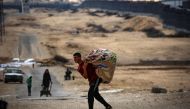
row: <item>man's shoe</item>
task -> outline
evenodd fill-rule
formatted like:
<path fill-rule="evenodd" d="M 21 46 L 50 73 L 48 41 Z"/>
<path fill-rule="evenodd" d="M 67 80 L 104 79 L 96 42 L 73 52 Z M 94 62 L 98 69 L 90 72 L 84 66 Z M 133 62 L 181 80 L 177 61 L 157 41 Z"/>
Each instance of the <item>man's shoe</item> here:
<path fill-rule="evenodd" d="M 107 109 L 112 109 L 112 106 L 110 105 L 105 108 Z"/>

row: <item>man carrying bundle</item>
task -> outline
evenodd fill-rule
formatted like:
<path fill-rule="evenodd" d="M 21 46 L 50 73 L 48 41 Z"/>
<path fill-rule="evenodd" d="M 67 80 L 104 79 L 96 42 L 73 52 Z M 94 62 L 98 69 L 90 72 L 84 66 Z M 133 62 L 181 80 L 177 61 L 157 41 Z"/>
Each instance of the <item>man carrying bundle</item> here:
<path fill-rule="evenodd" d="M 90 88 L 89 87 L 88 96 L 88 103 L 89 109 L 93 109 L 94 99 L 94 98 L 96 99 L 105 106 L 106 109 L 112 109 L 112 106 L 105 101 L 103 97 L 99 94 L 99 88 L 98 88 L 101 82 L 103 82 L 103 79 L 98 76 L 96 72 L 98 68 L 97 66 L 92 64 L 93 63 L 90 63 L 89 59 L 82 60 L 81 58 L 81 54 L 77 52 L 78 53 L 74 53 L 73 56 L 75 63 L 78 63 L 79 67 L 78 65 L 78 72 L 86 79 L 88 79 Z"/>

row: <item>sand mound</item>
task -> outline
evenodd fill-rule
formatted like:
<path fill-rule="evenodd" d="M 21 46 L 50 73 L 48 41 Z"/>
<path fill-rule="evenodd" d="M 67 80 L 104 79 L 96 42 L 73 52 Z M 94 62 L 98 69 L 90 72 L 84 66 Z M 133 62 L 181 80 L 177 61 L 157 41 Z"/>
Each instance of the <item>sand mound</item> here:
<path fill-rule="evenodd" d="M 144 16 L 136 16 L 130 19 L 126 22 L 124 24 L 125 28 L 132 28 L 134 30 L 139 31 L 150 28 L 158 28 L 162 27 L 162 24 L 160 20 L 156 18 Z"/>

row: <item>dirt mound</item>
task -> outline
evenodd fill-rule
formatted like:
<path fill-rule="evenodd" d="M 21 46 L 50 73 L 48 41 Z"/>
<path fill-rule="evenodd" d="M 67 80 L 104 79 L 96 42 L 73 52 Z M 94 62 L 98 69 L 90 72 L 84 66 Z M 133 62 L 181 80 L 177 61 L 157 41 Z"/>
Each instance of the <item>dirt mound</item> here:
<path fill-rule="evenodd" d="M 69 60 L 67 59 L 63 56 L 59 55 L 55 55 L 54 57 L 46 59 L 38 60 L 37 60 L 40 64 L 41 62 L 41 66 L 51 66 L 58 65 L 62 65 L 67 63 L 68 65 Z"/>
<path fill-rule="evenodd" d="M 143 30 L 148 30 L 148 31 L 153 28 L 156 30 L 161 31 L 163 30 L 163 26 L 161 21 L 158 18 L 145 16 L 138 16 L 130 17 L 126 19 L 125 17 L 127 16 L 119 16 L 121 17 L 125 18 L 124 19 L 114 18 L 116 19 L 111 22 L 107 21 L 106 21 L 107 23 L 100 25 L 96 23 L 87 23 L 86 26 L 86 31 L 84 32 L 95 32 L 106 33 L 110 33 L 122 31 L 139 31 L 148 32 Z M 155 36 L 154 34 L 153 36 Z"/>
<path fill-rule="evenodd" d="M 70 61 L 64 57 L 59 55 L 55 55 L 53 59 L 57 62 L 62 63 L 66 63 Z"/>
<path fill-rule="evenodd" d="M 156 18 L 144 16 L 136 16 L 130 19 L 126 22 L 125 22 L 124 26 L 125 24 L 125 29 L 128 28 L 130 28 L 134 30 L 139 31 L 150 28 L 158 28 L 162 27 L 162 24 L 160 20 Z"/>
<path fill-rule="evenodd" d="M 18 20 L 25 21 L 36 21 L 36 18 L 32 16 L 21 16 L 23 17 L 18 17 Z"/>
<path fill-rule="evenodd" d="M 39 25 L 37 21 L 36 23 L 37 19 L 35 17 L 31 16 L 18 16 L 20 17 L 16 17 L 15 19 L 10 18 L 6 19 L 6 21 L 5 26 L 9 27 L 13 27 L 24 26 L 36 28 L 36 27 L 40 27 L 40 23 Z"/>
<path fill-rule="evenodd" d="M 87 32 L 99 32 L 108 33 L 109 31 L 105 29 L 102 25 L 92 24 L 94 23 L 88 23 L 87 26 L 88 27 L 86 31 Z"/>
<path fill-rule="evenodd" d="M 5 63 L 11 60 L 11 58 L 9 57 L 0 57 L 0 63 Z"/>

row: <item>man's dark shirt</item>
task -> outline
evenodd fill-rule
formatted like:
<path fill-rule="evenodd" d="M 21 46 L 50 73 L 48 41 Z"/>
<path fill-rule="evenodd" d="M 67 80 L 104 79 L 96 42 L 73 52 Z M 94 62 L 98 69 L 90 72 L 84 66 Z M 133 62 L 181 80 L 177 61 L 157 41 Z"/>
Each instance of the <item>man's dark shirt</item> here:
<path fill-rule="evenodd" d="M 91 83 L 95 82 L 95 81 L 98 77 L 96 73 L 96 68 L 93 66 L 94 65 L 89 63 L 87 66 L 86 70 L 87 72 L 87 76 L 89 83 Z M 84 63 L 83 61 L 80 65 L 79 63 L 78 70 L 78 72 L 83 76 L 84 71 L 83 67 Z"/>

